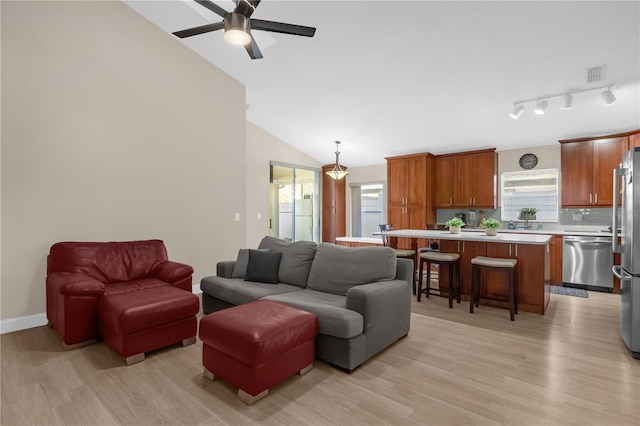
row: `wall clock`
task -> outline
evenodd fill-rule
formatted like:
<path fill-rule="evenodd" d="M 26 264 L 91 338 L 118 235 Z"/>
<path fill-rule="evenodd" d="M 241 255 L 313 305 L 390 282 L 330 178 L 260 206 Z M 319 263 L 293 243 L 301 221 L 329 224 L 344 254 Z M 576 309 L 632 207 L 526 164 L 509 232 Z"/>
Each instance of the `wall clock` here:
<path fill-rule="evenodd" d="M 520 166 L 524 169 L 532 169 L 537 165 L 538 161 L 538 159 L 536 155 L 531 153 L 526 153 L 520 157 L 519 162 Z"/>

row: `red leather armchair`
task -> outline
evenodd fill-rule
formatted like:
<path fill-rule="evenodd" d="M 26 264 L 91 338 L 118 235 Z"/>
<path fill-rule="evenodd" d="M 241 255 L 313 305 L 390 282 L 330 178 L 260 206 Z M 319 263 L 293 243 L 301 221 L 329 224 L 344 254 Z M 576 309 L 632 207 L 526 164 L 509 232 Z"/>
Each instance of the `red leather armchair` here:
<path fill-rule="evenodd" d="M 95 342 L 99 336 L 98 317 L 98 301 L 102 296 L 165 286 L 172 286 L 191 293 L 193 268 L 188 265 L 169 261 L 164 243 L 160 240 L 148 240 L 144 241 L 114 242 L 62 242 L 52 245 L 47 260 L 46 298 L 48 322 L 62 338 L 66 350 Z"/>

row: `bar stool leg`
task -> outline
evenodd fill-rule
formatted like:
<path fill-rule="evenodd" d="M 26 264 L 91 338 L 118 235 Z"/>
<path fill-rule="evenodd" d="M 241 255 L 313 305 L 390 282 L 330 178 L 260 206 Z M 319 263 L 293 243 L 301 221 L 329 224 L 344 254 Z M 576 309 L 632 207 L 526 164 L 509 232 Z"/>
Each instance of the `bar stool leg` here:
<path fill-rule="evenodd" d="M 422 288 L 423 276 L 423 269 L 424 259 L 420 258 L 419 265 L 419 276 L 418 283 L 417 298 L 417 302 L 421 301 Z"/>
<path fill-rule="evenodd" d="M 448 291 L 449 308 L 452 309 L 453 307 L 453 294 L 454 288 L 453 277 L 453 273 L 454 263 L 450 263 L 446 266 L 448 267 L 449 283 L 449 293 Z"/>
<path fill-rule="evenodd" d="M 461 302 L 461 284 L 460 267 L 459 262 L 455 262 L 455 266 L 457 274 L 457 303 L 460 304 Z"/>
<path fill-rule="evenodd" d="M 511 321 L 514 321 L 514 313 L 515 299 L 514 278 L 514 273 L 512 268 L 509 272 L 509 299 L 510 317 Z"/>
<path fill-rule="evenodd" d="M 517 274 L 514 270 L 514 281 L 515 305 L 515 314 L 518 314 L 518 283 Z"/>
<path fill-rule="evenodd" d="M 474 313 L 475 295 L 476 279 L 477 281 L 476 275 L 477 267 L 474 263 L 472 266 L 471 279 L 470 309 L 470 313 Z"/>
<path fill-rule="evenodd" d="M 426 261 L 427 265 L 427 270 L 426 287 L 426 291 L 425 295 L 428 299 L 430 297 L 431 285 L 430 287 L 431 279 L 431 262 L 428 260 Z"/>

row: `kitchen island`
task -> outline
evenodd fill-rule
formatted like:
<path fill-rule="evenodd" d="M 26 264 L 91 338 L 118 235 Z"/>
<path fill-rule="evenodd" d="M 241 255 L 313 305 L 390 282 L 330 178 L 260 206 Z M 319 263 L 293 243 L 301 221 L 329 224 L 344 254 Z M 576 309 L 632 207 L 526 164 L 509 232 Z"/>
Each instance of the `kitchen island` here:
<path fill-rule="evenodd" d="M 418 240 L 438 241 L 440 252 L 460 253 L 461 281 L 461 295 L 463 300 L 469 300 L 471 284 L 471 259 L 477 256 L 517 259 L 518 307 L 520 311 L 544 314 L 550 299 L 550 268 L 549 245 L 552 235 L 542 234 L 499 233 L 495 236 L 488 236 L 481 232 L 463 232 L 456 234 L 440 230 L 420 230 L 405 229 L 399 230 L 384 231 L 393 247 L 397 238 L 410 238 L 411 248 L 418 252 Z M 508 308 L 508 303 L 490 299 L 506 297 L 508 288 L 504 275 L 493 272 L 483 272 L 481 290 L 481 304 L 504 308 Z M 439 277 L 441 289 L 448 288 L 446 273 Z M 380 231 L 373 235 L 382 235 Z"/>

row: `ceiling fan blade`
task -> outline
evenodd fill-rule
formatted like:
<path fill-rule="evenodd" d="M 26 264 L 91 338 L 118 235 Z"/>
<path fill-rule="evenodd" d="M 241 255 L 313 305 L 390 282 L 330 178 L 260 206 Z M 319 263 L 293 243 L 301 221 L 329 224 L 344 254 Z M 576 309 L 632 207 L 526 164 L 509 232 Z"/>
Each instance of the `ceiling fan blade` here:
<path fill-rule="evenodd" d="M 205 33 L 214 31 L 224 29 L 224 22 L 220 22 L 218 23 L 210 24 L 174 32 L 173 35 L 174 35 L 180 38 L 184 38 Z"/>
<path fill-rule="evenodd" d="M 237 0 L 237 5 L 235 9 L 234 8 L 234 13 L 239 13 L 243 15 L 247 18 L 251 16 L 259 4 L 261 0 Z"/>
<path fill-rule="evenodd" d="M 316 28 L 284 23 L 269 21 L 255 19 L 251 19 L 250 21 L 252 29 L 288 34 L 310 37 L 314 36 Z"/>
<path fill-rule="evenodd" d="M 199 4 L 215 13 L 224 18 L 227 13 L 228 13 L 226 10 L 210 1 L 211 0 L 194 0 Z"/>
<path fill-rule="evenodd" d="M 247 45 L 245 45 L 245 48 L 247 52 L 252 59 L 260 59 L 264 58 L 258 46 L 253 37 L 251 37 L 251 43 Z"/>

